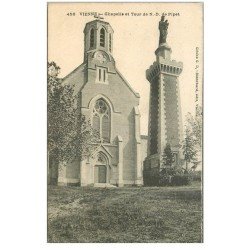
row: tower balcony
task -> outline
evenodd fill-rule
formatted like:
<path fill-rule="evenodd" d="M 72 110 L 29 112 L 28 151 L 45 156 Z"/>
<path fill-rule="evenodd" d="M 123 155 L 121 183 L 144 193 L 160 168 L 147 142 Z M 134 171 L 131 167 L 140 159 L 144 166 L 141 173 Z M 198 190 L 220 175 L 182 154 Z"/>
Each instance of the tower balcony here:
<path fill-rule="evenodd" d="M 178 77 L 181 73 L 183 68 L 183 64 L 182 62 L 178 62 L 174 60 L 173 60 L 166 62 L 166 60 L 163 64 L 163 62 L 154 62 L 146 71 L 146 77 L 149 82 L 152 82 L 153 79 L 161 73 Z"/>

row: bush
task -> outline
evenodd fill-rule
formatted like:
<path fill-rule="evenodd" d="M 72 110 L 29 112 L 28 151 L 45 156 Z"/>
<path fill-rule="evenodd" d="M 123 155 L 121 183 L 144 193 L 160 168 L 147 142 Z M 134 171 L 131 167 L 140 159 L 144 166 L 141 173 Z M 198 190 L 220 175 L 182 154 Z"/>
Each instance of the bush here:
<path fill-rule="evenodd" d="M 161 171 L 160 169 L 159 176 L 159 180 L 158 182 L 159 186 L 165 186 L 169 184 L 169 179 L 167 174 L 166 169 L 162 169 Z"/>
<path fill-rule="evenodd" d="M 188 185 L 191 183 L 191 176 L 188 174 L 177 174 L 173 176 L 171 180 L 171 183 L 169 183 L 173 186 L 177 186 Z"/>
<path fill-rule="evenodd" d="M 159 186 L 174 186 L 183 185 L 187 185 L 190 183 L 191 179 L 188 174 L 183 173 L 183 170 L 179 167 L 170 167 L 161 169 L 159 175 Z M 188 176 L 188 180 L 181 180 L 183 179 L 187 179 Z"/>
<path fill-rule="evenodd" d="M 167 167 L 169 168 L 164 168 L 160 170 L 158 169 L 160 168 L 154 168 L 147 171 L 144 170 L 143 173 L 144 185 L 147 186 L 177 186 L 188 185 L 190 184 L 192 180 L 198 179 L 193 177 L 193 173 L 188 171 L 184 171 L 179 167 Z"/>
<path fill-rule="evenodd" d="M 164 168 L 160 170 L 159 174 L 158 185 L 160 186 L 164 186 L 171 185 L 171 181 L 173 176 L 176 174 L 176 170 L 173 168 L 168 168 L 170 169 Z"/>
<path fill-rule="evenodd" d="M 191 175 L 192 175 L 192 180 L 195 181 L 200 181 L 201 183 L 202 177 L 202 172 L 200 171 L 193 171 Z"/>

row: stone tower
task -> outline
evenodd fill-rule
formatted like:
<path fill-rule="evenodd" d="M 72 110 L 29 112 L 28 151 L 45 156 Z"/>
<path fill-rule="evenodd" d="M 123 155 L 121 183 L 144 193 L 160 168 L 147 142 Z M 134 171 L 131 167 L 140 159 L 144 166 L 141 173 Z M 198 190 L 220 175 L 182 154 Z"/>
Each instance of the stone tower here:
<path fill-rule="evenodd" d="M 175 158 L 175 165 L 182 165 L 182 156 L 180 144 L 181 144 L 183 134 L 182 131 L 182 120 L 180 98 L 179 85 L 178 78 L 181 73 L 183 68 L 183 63 L 171 59 L 171 55 L 172 51 L 170 46 L 167 43 L 168 28 L 169 24 L 167 20 L 165 21 L 163 15 L 159 24 L 160 37 L 159 40 L 159 46 L 155 52 L 156 56 L 156 61 L 146 70 L 146 77 L 150 84 L 149 122 L 148 127 L 148 142 L 147 157 L 144 163 L 144 170 L 149 179 L 157 173 L 162 165 L 162 154 L 167 143 L 169 143 Z"/>

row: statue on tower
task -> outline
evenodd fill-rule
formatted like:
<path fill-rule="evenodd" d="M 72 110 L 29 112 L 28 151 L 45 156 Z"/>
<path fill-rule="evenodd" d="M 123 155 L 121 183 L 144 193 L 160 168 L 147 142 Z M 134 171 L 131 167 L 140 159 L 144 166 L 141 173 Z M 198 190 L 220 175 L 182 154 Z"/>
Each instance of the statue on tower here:
<path fill-rule="evenodd" d="M 164 21 L 165 20 L 165 16 L 163 16 L 162 15 L 161 20 L 159 23 L 160 36 L 159 41 L 159 45 L 165 43 L 166 43 L 167 36 L 168 32 L 168 28 L 169 24 L 168 20 Z"/>

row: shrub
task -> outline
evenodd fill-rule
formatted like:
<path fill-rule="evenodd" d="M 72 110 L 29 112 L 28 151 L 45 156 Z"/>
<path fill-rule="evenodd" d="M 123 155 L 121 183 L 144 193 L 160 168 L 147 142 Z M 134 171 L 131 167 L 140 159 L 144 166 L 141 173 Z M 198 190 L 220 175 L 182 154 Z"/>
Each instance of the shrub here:
<path fill-rule="evenodd" d="M 201 181 L 202 179 L 202 172 L 200 171 L 193 171 L 191 175 L 192 176 L 192 180 L 195 181 Z"/>
<path fill-rule="evenodd" d="M 179 176 L 183 175 L 183 170 L 179 167 L 168 167 L 161 169 L 159 173 L 159 186 L 171 186 L 176 184 L 173 184 L 173 179 L 175 176 Z"/>
<path fill-rule="evenodd" d="M 159 173 L 159 186 L 165 186 L 169 184 L 169 177 L 165 168 L 163 169 L 161 169 Z"/>
<path fill-rule="evenodd" d="M 176 186 L 189 185 L 191 182 L 191 176 L 188 174 L 177 174 L 173 176 L 171 180 L 171 184 L 172 186 Z"/>
<path fill-rule="evenodd" d="M 182 171 L 184 170 L 179 167 L 166 167 L 159 170 L 159 166 L 158 168 L 154 168 L 147 171 L 143 170 L 143 175 L 144 185 L 147 186 L 176 186 L 189 185 L 193 179 L 192 172 L 186 171 Z"/>

